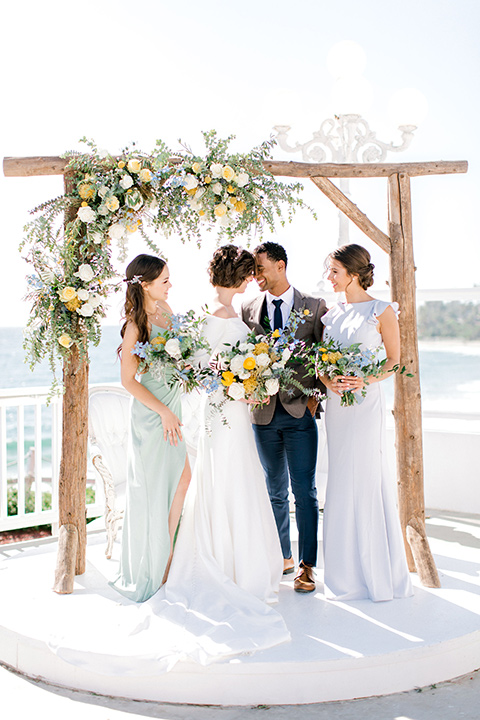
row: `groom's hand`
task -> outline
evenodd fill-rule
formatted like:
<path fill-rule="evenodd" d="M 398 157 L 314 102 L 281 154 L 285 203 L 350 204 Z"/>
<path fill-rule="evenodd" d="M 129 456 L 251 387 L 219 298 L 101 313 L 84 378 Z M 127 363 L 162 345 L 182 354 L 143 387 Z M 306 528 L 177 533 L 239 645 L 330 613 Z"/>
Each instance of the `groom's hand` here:
<path fill-rule="evenodd" d="M 314 417 L 319 403 L 318 402 L 315 397 L 312 396 L 308 398 L 307 402 L 307 406 L 313 418 Z"/>

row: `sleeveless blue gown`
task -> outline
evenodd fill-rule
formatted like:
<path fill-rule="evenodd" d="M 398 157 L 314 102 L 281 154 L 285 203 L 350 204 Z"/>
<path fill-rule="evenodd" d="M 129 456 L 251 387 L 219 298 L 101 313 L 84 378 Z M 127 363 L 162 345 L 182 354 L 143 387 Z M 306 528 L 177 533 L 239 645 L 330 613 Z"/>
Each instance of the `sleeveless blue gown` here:
<path fill-rule="evenodd" d="M 129 467 L 126 494 L 126 507 L 123 527 L 119 575 L 112 585 L 120 593 L 131 600 L 142 602 L 151 597 L 161 586 L 170 552 L 170 537 L 168 527 L 168 519 L 171 506 L 186 460 L 186 446 L 184 441 L 175 446 L 164 440 L 161 417 L 133 397 L 131 412 L 131 434 L 129 450 Z M 141 376 L 140 382 L 158 399 L 167 406 L 181 419 L 181 398 L 180 385 L 169 387 L 166 383 L 155 379 L 147 372 Z M 163 329 L 152 325 L 151 340 Z"/>

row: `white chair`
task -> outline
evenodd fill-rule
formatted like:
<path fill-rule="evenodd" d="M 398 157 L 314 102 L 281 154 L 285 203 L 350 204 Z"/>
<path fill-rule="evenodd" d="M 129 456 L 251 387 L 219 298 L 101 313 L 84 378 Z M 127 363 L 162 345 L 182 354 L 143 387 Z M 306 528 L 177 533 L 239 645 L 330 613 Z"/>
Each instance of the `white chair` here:
<path fill-rule="evenodd" d="M 130 404 L 131 396 L 122 386 L 90 386 L 89 393 L 89 437 L 92 463 L 103 481 L 105 497 L 105 520 L 107 539 L 106 558 L 111 559 L 113 544 L 116 537 L 119 525 L 123 517 L 128 465 L 127 454 L 130 417 Z"/>

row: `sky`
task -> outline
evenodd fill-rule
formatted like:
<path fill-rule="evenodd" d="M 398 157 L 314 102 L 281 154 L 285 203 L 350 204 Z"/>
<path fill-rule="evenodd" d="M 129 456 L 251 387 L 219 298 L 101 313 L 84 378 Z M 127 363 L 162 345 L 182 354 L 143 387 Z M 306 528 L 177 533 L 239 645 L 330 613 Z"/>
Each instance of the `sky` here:
<path fill-rule="evenodd" d="M 480 56 L 480 4 L 475 0 L 343 0 L 342 4 L 315 0 L 244 0 L 240 3 L 223 0 L 168 2 L 161 0 L 83 0 L 82 4 L 61 0 L 17 0 L 2 6 L 0 149 L 2 156 L 58 155 L 80 147 L 77 140 L 86 135 L 113 154 L 133 141 L 148 152 L 159 137 L 177 151 L 179 138 L 201 155 L 204 151 L 201 130 L 216 129 L 221 136 L 236 135 L 232 150 L 246 151 L 270 136 L 274 124 L 289 124 L 291 141 L 307 142 L 323 120 L 343 111 L 335 100 L 335 81 L 327 62 L 333 47 L 347 40 L 362 46 L 366 62 L 350 112 L 360 112 L 381 140 L 399 142 L 398 121 L 389 112 L 391 97 L 402 88 L 414 88 L 422 94 L 428 109 L 419 123 L 409 150 L 387 156 L 390 161 L 468 160 L 468 174 L 412 178 L 414 248 L 418 288 L 470 287 L 480 283 L 480 241 L 476 212 L 480 182 L 479 86 Z M 28 316 L 25 275 L 29 271 L 18 250 L 30 208 L 62 193 L 62 177 L 4 178 L 0 177 L 0 257 L 2 272 L 0 287 L 0 326 L 22 326 Z M 274 237 L 267 231 L 265 238 L 282 242 L 288 251 L 290 281 L 305 292 L 318 292 L 322 286 L 324 259 L 338 241 L 338 212 L 313 184 L 305 181 L 304 199 L 317 211 L 317 222 L 304 212 Z M 168 259 L 173 286 L 170 296 L 172 308 L 179 311 L 207 303 L 210 291 L 205 270 L 216 241 L 207 236 L 201 250 L 157 235 L 157 242 Z M 386 181 L 365 179 L 350 182 L 351 199 L 385 232 L 387 228 Z M 386 255 L 353 227 L 349 239 L 367 246 L 377 267 L 374 289 L 384 289 L 389 267 Z M 142 242 L 132 237 L 128 260 L 145 249 Z M 107 322 L 117 323 L 120 310 L 118 297 L 112 304 Z M 275 150 L 274 158 L 300 160 L 300 155 Z"/>

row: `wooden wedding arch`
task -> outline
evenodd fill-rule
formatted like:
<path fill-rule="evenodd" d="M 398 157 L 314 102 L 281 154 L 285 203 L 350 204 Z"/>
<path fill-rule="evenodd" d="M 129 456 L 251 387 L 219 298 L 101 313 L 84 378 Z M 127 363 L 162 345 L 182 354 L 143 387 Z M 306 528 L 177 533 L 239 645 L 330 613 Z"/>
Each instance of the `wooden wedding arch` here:
<path fill-rule="evenodd" d="M 405 540 L 409 569 L 417 572 L 423 586 L 440 587 L 440 581 L 426 536 L 424 492 L 421 403 L 416 315 L 415 271 L 413 249 L 410 177 L 468 172 L 467 161 L 441 162 L 345 164 L 266 161 L 263 167 L 275 176 L 310 179 L 341 211 L 390 256 L 390 283 L 392 299 L 400 304 L 401 364 L 413 378 L 396 372 L 394 407 L 397 479 L 400 518 Z M 86 529 L 85 498 L 87 455 L 88 409 L 88 359 L 80 357 L 77 347 L 73 346 L 71 356 L 64 364 L 64 380 L 62 453 L 59 486 L 59 519 L 60 529 L 57 568 L 54 590 L 60 593 L 72 593 L 74 576 L 85 573 L 86 553 Z M 388 180 L 388 235 L 383 232 L 348 198 L 332 183 L 331 178 L 360 178 L 383 177 Z M 64 171 L 69 159 L 57 157 L 6 157 L 3 165 L 5 177 L 22 177 L 44 175 L 64 175 L 65 191 L 69 189 L 71 177 Z M 73 218 L 65 217 L 65 223 Z"/>

